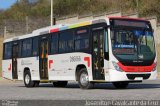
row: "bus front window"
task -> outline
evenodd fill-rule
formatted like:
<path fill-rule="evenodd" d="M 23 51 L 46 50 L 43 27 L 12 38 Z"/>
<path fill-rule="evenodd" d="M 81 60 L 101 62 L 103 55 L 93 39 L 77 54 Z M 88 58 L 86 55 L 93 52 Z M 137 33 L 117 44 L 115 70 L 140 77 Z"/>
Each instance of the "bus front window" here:
<path fill-rule="evenodd" d="M 123 63 L 131 65 L 137 65 L 139 62 L 141 66 L 144 62 L 144 65 L 148 63 L 148 64 L 151 63 L 152 59 L 153 61 L 155 57 L 155 53 L 154 40 L 152 31 L 144 30 L 126 29 L 122 28 L 124 29 L 116 29 L 111 31 L 112 49 L 113 53 L 117 59 Z"/>
<path fill-rule="evenodd" d="M 112 43 L 113 53 L 116 54 L 134 54 L 136 49 L 135 50 L 136 46 L 135 42 L 133 38 L 134 36 L 133 37 L 133 33 L 132 31 L 120 30 L 115 30 L 112 35 Z"/>

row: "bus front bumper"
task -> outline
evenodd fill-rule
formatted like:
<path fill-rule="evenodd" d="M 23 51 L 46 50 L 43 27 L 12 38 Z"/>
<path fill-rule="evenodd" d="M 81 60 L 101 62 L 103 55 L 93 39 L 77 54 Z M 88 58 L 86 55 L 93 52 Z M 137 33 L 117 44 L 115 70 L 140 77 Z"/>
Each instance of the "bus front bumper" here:
<path fill-rule="evenodd" d="M 128 72 L 130 73 L 126 72 L 120 72 L 116 70 L 110 69 L 109 72 L 109 80 L 110 82 L 121 81 L 136 81 L 149 80 L 153 80 L 157 79 L 157 70 L 150 72 Z"/>

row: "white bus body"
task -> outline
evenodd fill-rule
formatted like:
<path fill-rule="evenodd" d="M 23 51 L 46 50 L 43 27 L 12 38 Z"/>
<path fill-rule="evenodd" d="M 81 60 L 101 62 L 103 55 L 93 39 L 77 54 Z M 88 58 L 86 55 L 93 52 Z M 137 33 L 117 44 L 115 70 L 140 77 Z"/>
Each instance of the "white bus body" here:
<path fill-rule="evenodd" d="M 34 31 L 30 34 L 16 37 L 4 40 L 4 48 L 2 66 L 2 74 L 4 78 L 13 80 L 14 79 L 20 80 L 24 80 L 26 87 L 32 87 L 39 83 L 39 81 L 44 80 L 53 81 L 55 84 L 55 86 L 62 86 L 67 84 L 63 83 L 57 83 L 55 82 L 78 81 L 81 88 L 90 88 L 93 83 L 98 82 L 112 82 L 118 88 L 124 88 L 131 82 L 146 80 L 152 80 L 156 79 L 157 75 L 157 71 L 156 66 L 157 62 L 155 49 L 144 53 L 141 52 L 142 47 L 144 47 L 143 51 L 152 49 L 154 46 L 154 40 L 152 40 L 152 31 L 150 31 L 151 27 L 149 22 L 144 20 L 138 19 L 125 18 L 115 17 L 108 17 L 105 19 L 91 20 L 86 22 L 78 23 L 70 25 L 57 25 L 50 27 L 45 28 Z M 132 44 L 122 44 L 126 41 L 123 41 L 126 37 L 130 37 L 134 38 L 136 43 Z M 148 42 L 145 46 L 139 44 L 144 43 L 141 35 L 145 35 Z M 145 34 L 142 34 L 143 27 L 146 28 Z M 52 41 L 52 37 L 58 39 Z M 153 47 L 149 48 L 149 43 Z M 72 36 L 74 38 L 69 38 L 68 36 Z M 114 42 L 120 41 L 120 44 Z M 120 28 L 124 26 L 123 30 Z M 146 56 L 151 55 L 150 58 Z M 130 21 L 130 24 L 126 23 Z M 88 38 L 84 37 L 88 35 Z M 36 38 L 37 40 L 38 43 L 36 43 Z M 152 51 L 154 53 L 149 53 Z M 33 40 L 35 37 L 35 41 Z M 36 50 L 37 46 L 38 50 Z M 35 53 L 33 53 L 35 49 Z M 53 45 L 53 51 L 52 48 Z"/>

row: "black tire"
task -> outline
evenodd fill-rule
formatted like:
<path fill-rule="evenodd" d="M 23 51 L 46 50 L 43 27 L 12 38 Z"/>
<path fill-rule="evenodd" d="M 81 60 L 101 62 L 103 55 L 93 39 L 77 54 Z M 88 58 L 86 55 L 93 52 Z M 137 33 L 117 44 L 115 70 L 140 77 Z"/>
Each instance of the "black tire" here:
<path fill-rule="evenodd" d="M 78 83 L 81 89 L 89 89 L 93 88 L 94 83 L 93 85 L 93 83 L 89 81 L 89 77 L 88 79 L 85 78 L 86 81 L 82 82 L 83 79 L 82 78 L 85 74 L 87 78 L 88 75 L 87 70 L 86 68 L 83 68 L 79 71 L 78 76 Z M 82 75 L 83 75 L 83 76 L 82 77 Z M 88 81 L 87 82 L 87 80 L 88 80 Z"/>
<path fill-rule="evenodd" d="M 35 86 L 35 82 L 31 80 L 31 75 L 29 71 L 25 71 L 24 76 L 24 83 L 26 87 L 34 87 Z"/>
<path fill-rule="evenodd" d="M 69 81 L 59 81 L 57 82 L 53 82 L 53 86 L 56 87 L 66 87 L 68 82 Z"/>
<path fill-rule="evenodd" d="M 126 89 L 127 88 L 129 83 L 127 82 L 113 82 L 114 87 L 117 89 Z"/>
<path fill-rule="evenodd" d="M 40 81 L 34 81 L 34 87 L 39 87 L 39 85 Z"/>

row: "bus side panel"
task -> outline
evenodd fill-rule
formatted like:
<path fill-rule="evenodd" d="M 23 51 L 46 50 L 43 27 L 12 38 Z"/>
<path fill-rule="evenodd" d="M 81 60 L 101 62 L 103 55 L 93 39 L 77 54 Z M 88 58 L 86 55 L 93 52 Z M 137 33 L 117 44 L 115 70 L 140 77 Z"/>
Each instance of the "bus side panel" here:
<path fill-rule="evenodd" d="M 2 77 L 7 79 L 11 79 L 12 81 L 12 60 L 10 59 L 8 60 L 2 60 Z"/>
<path fill-rule="evenodd" d="M 105 81 L 109 81 L 110 80 L 109 77 L 109 61 L 104 59 L 104 71 L 105 77 Z"/>
<path fill-rule="evenodd" d="M 17 59 L 17 64 L 18 76 L 18 80 L 23 80 L 23 71 L 21 67 L 22 62 L 21 64 L 21 59 Z"/>
<path fill-rule="evenodd" d="M 25 68 L 29 68 L 31 75 L 32 80 L 40 80 L 39 69 L 39 57 L 27 57 L 29 58 L 24 58 L 18 59 L 18 78 L 19 80 L 23 80 L 24 70 Z"/>
<path fill-rule="evenodd" d="M 66 54 L 50 55 L 48 59 L 49 63 L 48 65 L 49 75 L 49 80 L 76 80 L 76 76 L 75 75 L 76 71 L 76 67 L 81 64 L 85 65 L 87 69 L 89 76 L 89 80 L 91 81 L 93 80 L 92 75 L 92 68 L 91 55 L 86 53 L 64 53 Z"/>

